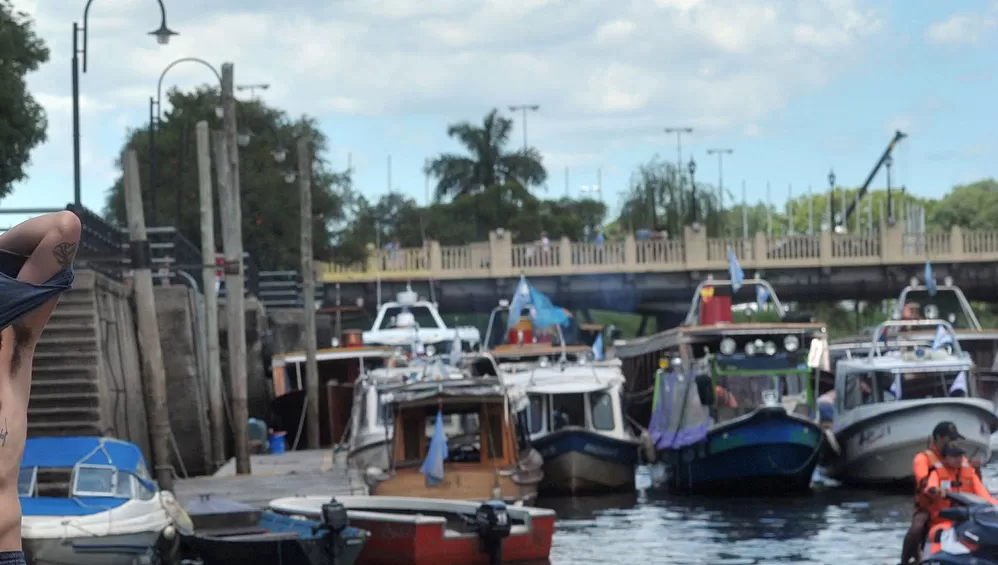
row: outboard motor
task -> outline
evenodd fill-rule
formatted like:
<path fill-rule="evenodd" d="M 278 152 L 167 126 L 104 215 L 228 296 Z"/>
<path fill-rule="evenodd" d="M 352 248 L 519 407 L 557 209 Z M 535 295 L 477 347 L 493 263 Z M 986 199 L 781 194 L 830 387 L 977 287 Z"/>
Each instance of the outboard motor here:
<path fill-rule="evenodd" d="M 926 565 L 998 565 L 998 509 L 988 501 L 972 494 L 954 492 L 946 494 L 951 503 L 951 507 L 940 511 L 940 517 L 953 523 L 953 527 L 933 533 L 935 539 L 929 540 L 921 564 Z M 939 544 L 939 550 L 934 553 L 929 553 L 933 543 Z"/>
<path fill-rule="evenodd" d="M 504 539 L 510 535 L 512 526 L 505 502 L 494 500 L 483 503 L 476 511 L 475 523 L 480 542 L 479 546 L 480 551 L 488 555 L 490 565 L 499 565 L 502 561 L 502 544 Z"/>
<path fill-rule="evenodd" d="M 321 506 L 321 510 L 322 528 L 328 529 L 334 534 L 328 538 L 328 543 L 331 547 L 331 552 L 336 559 L 341 555 L 343 548 L 343 543 L 340 535 L 349 525 L 349 520 L 347 511 L 344 505 L 333 498 L 330 502 L 326 503 Z"/>

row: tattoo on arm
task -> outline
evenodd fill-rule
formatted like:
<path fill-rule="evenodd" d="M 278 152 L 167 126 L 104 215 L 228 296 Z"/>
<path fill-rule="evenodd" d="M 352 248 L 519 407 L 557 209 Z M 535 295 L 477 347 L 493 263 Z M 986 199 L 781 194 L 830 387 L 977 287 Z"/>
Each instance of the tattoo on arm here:
<path fill-rule="evenodd" d="M 61 267 L 65 268 L 71 265 L 74 259 L 77 249 L 78 243 L 63 242 L 56 245 L 53 249 L 53 254 L 57 262 Z"/>
<path fill-rule="evenodd" d="M 5 447 L 6 440 L 8 435 L 8 429 L 7 420 L 8 419 L 4 418 L 4 424 L 2 429 L 0 429 L 0 447 Z"/>

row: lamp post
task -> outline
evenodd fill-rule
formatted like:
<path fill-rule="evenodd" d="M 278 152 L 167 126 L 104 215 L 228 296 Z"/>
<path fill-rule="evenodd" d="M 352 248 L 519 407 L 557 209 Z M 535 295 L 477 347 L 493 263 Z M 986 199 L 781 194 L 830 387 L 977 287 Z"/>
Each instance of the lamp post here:
<path fill-rule="evenodd" d="M 222 81 L 221 74 L 211 63 L 196 57 L 184 57 L 175 60 L 167 65 L 161 73 L 157 83 L 157 91 L 155 99 L 150 98 L 149 151 L 150 164 L 149 169 L 150 201 L 150 225 L 156 226 L 158 222 L 157 200 L 159 184 L 157 170 L 157 155 L 156 134 L 161 118 L 161 101 L 163 81 L 172 68 L 182 63 L 193 63 L 201 65 L 210 70 L 218 81 L 221 89 Z M 287 151 L 280 142 L 280 138 L 272 124 L 268 123 L 276 140 L 276 148 L 270 152 L 277 163 L 283 163 L 287 156 Z M 236 138 L 238 146 L 245 147 L 251 142 L 252 134 L 244 125 L 237 134 Z M 180 212 L 181 184 L 177 184 L 175 229 L 180 229 Z M 223 118 L 222 106 L 218 106 L 215 111 L 216 117 Z M 262 85 L 250 85 L 259 89 Z"/>
<path fill-rule="evenodd" d="M 835 202 L 834 193 L 836 178 L 836 176 L 833 169 L 828 173 L 829 191 L 829 203 L 828 207 L 829 211 L 829 227 L 830 231 L 834 232 L 837 225 L 838 224 L 835 212 Z"/>
<path fill-rule="evenodd" d="M 718 237 L 724 237 L 726 231 L 726 227 L 723 223 L 724 219 L 723 211 L 724 201 L 723 174 L 723 156 L 732 154 L 734 150 L 727 148 L 714 148 L 706 150 L 708 155 L 717 155 L 718 159 L 718 178 L 719 218 L 722 223 Z"/>
<path fill-rule="evenodd" d="M 82 55 L 82 72 L 87 73 L 88 21 L 89 10 L 94 0 L 88 0 L 84 9 L 82 26 L 74 22 L 72 28 L 72 68 L 71 72 L 72 90 L 74 177 L 74 204 L 80 207 L 82 198 L 81 179 L 79 93 L 80 58 Z M 161 22 L 159 28 L 148 34 L 155 36 L 159 45 L 166 45 L 172 36 L 178 35 L 167 26 L 166 10 L 163 0 L 156 0 L 160 8 Z M 80 46 L 82 34 L 82 47 Z"/>
<path fill-rule="evenodd" d="M 524 105 L 512 105 L 508 107 L 511 112 L 522 111 L 523 127 L 523 146 L 524 154 L 526 154 L 528 150 L 527 127 L 527 111 L 539 111 L 539 105 L 535 104 L 526 104 Z"/>
<path fill-rule="evenodd" d="M 691 226 L 694 231 L 699 231 L 700 225 L 699 227 L 697 204 L 697 199 L 695 179 L 696 163 L 692 156 L 687 166 L 691 182 L 691 199 L 690 203 L 691 219 Z"/>

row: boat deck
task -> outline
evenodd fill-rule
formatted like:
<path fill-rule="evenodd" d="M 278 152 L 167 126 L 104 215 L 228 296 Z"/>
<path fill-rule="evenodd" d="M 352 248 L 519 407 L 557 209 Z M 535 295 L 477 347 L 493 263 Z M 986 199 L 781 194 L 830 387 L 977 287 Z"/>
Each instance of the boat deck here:
<path fill-rule="evenodd" d="M 367 488 L 358 472 L 348 470 L 343 452 L 337 454 L 335 459 L 331 448 L 317 450 L 290 451 L 280 455 L 251 455 L 251 475 L 236 475 L 234 458 L 219 469 L 214 475 L 175 480 L 174 492 L 181 505 L 186 506 L 188 502 L 204 494 L 262 507 L 277 498 L 300 495 L 342 496 L 351 495 L 367 495 Z"/>

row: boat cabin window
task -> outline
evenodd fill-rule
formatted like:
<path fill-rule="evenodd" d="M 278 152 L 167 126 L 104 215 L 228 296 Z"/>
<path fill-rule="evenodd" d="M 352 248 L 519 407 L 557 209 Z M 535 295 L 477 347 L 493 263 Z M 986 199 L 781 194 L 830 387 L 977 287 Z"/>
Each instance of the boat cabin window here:
<path fill-rule="evenodd" d="M 532 394 L 529 397 L 530 408 L 529 406 L 529 428 L 530 434 L 536 434 L 544 431 L 544 407 L 545 397 L 540 395 Z"/>
<path fill-rule="evenodd" d="M 586 427 L 585 408 L 585 395 L 581 393 L 574 393 L 572 394 L 556 394 L 551 396 L 551 424 L 550 429 L 554 431 L 571 426 Z"/>
<path fill-rule="evenodd" d="M 505 458 L 503 438 L 504 438 L 505 422 L 502 403 L 462 405 L 443 405 L 444 430 L 448 441 L 448 463 L 476 463 Z M 402 435 L 400 464 L 412 464 L 421 463 L 428 453 L 430 442 L 434 432 L 438 408 L 434 406 L 402 408 L 400 426 L 396 426 L 396 432 Z"/>
<path fill-rule="evenodd" d="M 490 359 L 486 357 L 480 357 L 471 364 L 471 376 L 475 377 L 498 376 L 498 370 L 497 370 L 494 362 Z"/>
<path fill-rule="evenodd" d="M 20 468 L 18 476 L 18 496 L 25 497 L 30 497 L 34 496 L 37 483 L 37 467 L 30 467 L 28 468 Z"/>
<path fill-rule="evenodd" d="M 928 290 L 908 290 L 904 296 L 904 304 L 898 306 L 902 319 L 915 319 L 934 318 L 947 320 L 953 325 L 954 329 L 974 329 L 972 323 L 959 299 L 959 295 L 954 290 L 938 290 L 934 296 L 929 295 Z"/>
<path fill-rule="evenodd" d="M 516 437 L 517 441 L 517 446 L 520 453 L 525 452 L 530 449 L 531 445 L 529 434 L 530 409 L 520 411 L 517 415 Z"/>
<path fill-rule="evenodd" d="M 429 308 L 425 306 L 412 306 L 407 309 L 420 328 L 438 328 L 442 327 Z M 379 329 L 393 329 L 397 328 L 396 322 L 398 317 L 404 310 L 402 307 L 387 307 L 384 312 Z"/>
<path fill-rule="evenodd" d="M 849 374 L 846 378 L 846 393 L 843 407 L 850 409 L 864 404 L 945 397 L 966 395 L 968 391 L 955 391 L 951 393 L 950 389 L 958 377 L 960 371 L 924 372 L 913 372 L 874 371 L 870 372 Z"/>
<path fill-rule="evenodd" d="M 592 421 L 592 426 L 595 430 L 606 431 L 610 431 L 615 428 L 613 404 L 611 395 L 606 392 L 593 392 L 589 393 Z"/>
<path fill-rule="evenodd" d="M 99 465 L 77 465 L 74 471 L 73 477 L 72 496 L 103 496 L 110 497 L 115 496 L 117 487 L 117 471 L 114 467 Z"/>
<path fill-rule="evenodd" d="M 809 381 L 807 376 L 796 373 L 785 375 L 728 375 L 715 377 L 714 400 L 718 421 L 724 421 L 745 415 L 765 405 L 764 394 L 768 391 L 775 391 L 777 401 L 782 402 L 787 395 L 801 397 L 805 392 Z M 810 410 L 805 403 L 799 402 L 793 411 L 806 413 Z"/>

